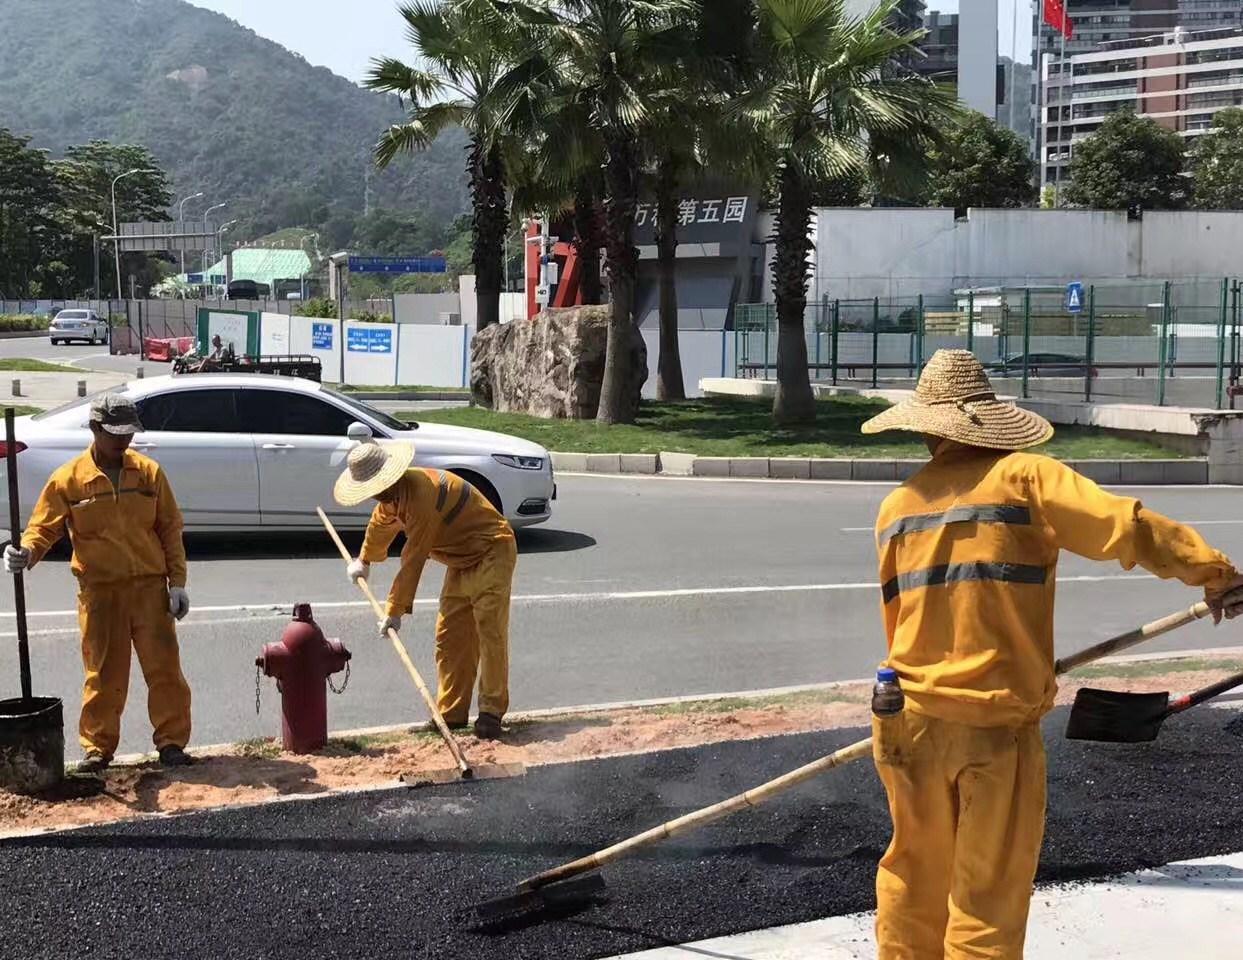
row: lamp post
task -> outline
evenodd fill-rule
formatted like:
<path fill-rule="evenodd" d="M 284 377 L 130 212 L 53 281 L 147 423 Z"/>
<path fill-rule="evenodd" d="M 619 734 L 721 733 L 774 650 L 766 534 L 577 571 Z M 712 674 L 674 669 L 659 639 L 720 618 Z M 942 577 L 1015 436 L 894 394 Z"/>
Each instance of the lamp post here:
<path fill-rule="evenodd" d="M 225 232 L 239 222 L 236 218 L 222 225 L 216 232 L 216 248 L 220 256 L 224 256 L 222 236 Z M 228 265 L 228 261 L 226 258 L 226 292 L 228 284 L 232 278 Z"/>
<path fill-rule="evenodd" d="M 121 283 L 120 254 L 120 243 L 116 202 L 116 186 L 119 181 L 134 174 L 143 173 L 153 173 L 158 172 L 145 168 L 134 168 L 119 175 L 112 180 L 111 187 L 112 212 L 114 243 L 114 256 L 116 267 L 116 288 L 118 300 L 122 298 Z"/>
<path fill-rule="evenodd" d="M 184 198 L 178 204 L 179 211 L 178 219 L 179 229 L 184 234 L 184 207 L 187 202 L 203 197 L 204 193 L 200 191 Z M 186 274 L 185 257 L 185 242 L 183 236 L 181 245 L 180 258 L 181 274 Z"/>
<path fill-rule="evenodd" d="M 227 201 L 206 208 L 203 217 L 204 231 L 206 232 L 209 217 L 212 212 L 227 206 Z M 203 271 L 205 282 L 207 279 L 207 272 L 210 265 L 209 259 L 209 251 L 205 248 L 204 255 Z"/>

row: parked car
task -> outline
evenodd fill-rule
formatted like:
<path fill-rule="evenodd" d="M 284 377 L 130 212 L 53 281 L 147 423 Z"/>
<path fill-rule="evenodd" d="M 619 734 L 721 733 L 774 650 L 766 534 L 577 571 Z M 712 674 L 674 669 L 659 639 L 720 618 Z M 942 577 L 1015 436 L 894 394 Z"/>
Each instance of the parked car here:
<path fill-rule="evenodd" d="M 245 531 L 255 528 L 318 529 L 317 505 L 345 528 L 364 528 L 371 505 L 350 509 L 336 506 L 331 490 L 355 441 L 369 437 L 407 440 L 415 445 L 417 466 L 448 470 L 469 481 L 518 527 L 548 521 L 556 491 L 549 452 L 537 444 L 502 434 L 433 423 L 405 423 L 364 403 L 310 381 L 266 375 L 210 373 L 160 377 L 129 382 L 116 390 L 135 399 L 146 431 L 134 437 L 133 448 L 154 458 L 165 468 L 189 529 L 196 531 Z M 90 444 L 88 397 L 54 410 L 16 420 L 20 502 L 26 517 L 51 473 Z"/>
<path fill-rule="evenodd" d="M 93 344 L 107 342 L 109 334 L 109 322 L 92 309 L 64 309 L 59 311 L 51 322 L 49 329 L 51 345 L 79 340 Z"/>
<path fill-rule="evenodd" d="M 1060 353 L 1034 352 L 1027 355 L 1028 376 L 1082 376 L 1087 364 L 1086 357 Z M 1024 353 L 1010 355 L 1003 359 L 986 365 L 986 369 L 991 375 L 1006 376 L 1021 375 L 1024 367 Z M 1091 375 L 1096 378 L 1098 371 L 1093 367 Z"/>

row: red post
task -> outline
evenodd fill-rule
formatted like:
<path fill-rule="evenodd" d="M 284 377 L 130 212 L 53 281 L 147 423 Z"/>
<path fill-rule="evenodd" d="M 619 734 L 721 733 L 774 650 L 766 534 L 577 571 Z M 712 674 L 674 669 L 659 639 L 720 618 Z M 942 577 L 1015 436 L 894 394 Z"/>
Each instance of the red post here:
<path fill-rule="evenodd" d="M 282 737 L 284 750 L 297 753 L 309 753 L 321 749 L 327 741 L 327 677 L 345 668 L 352 655 L 339 641 L 327 640 L 313 618 L 310 604 L 295 605 L 292 622 L 285 628 L 280 642 L 266 645 L 256 663 L 266 675 L 277 678 L 282 697 Z"/>
<path fill-rule="evenodd" d="M 525 247 L 525 273 L 527 304 L 527 320 L 533 319 L 539 311 L 539 306 L 536 300 L 536 290 L 540 275 L 540 261 L 541 251 L 539 242 L 532 242 L 533 237 L 536 241 L 540 237 L 541 231 L 539 220 L 532 220 L 527 227 Z"/>

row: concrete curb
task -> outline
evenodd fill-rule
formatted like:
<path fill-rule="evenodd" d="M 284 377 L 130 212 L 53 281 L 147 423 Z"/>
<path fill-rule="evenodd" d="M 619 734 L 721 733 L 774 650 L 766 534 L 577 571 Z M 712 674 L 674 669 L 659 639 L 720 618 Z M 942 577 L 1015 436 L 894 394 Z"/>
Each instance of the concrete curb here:
<path fill-rule="evenodd" d="M 26 331 L 10 330 L 0 331 L 0 339 L 49 338 L 49 329 L 43 329 L 41 330 L 30 330 Z"/>
<path fill-rule="evenodd" d="M 798 480 L 830 480 L 860 482 L 892 483 L 906 480 L 923 466 L 923 460 L 837 459 L 787 457 L 775 458 L 735 458 L 664 452 L 657 454 L 615 454 L 552 452 L 553 469 L 563 473 L 582 473 L 660 475 L 687 477 Z M 1209 464 L 1205 458 L 1149 460 L 1083 460 L 1065 461 L 1069 466 L 1098 483 L 1116 485 L 1205 485 L 1209 483 Z"/>
<path fill-rule="evenodd" d="M 362 401 L 440 401 L 457 400 L 465 402 L 471 402 L 471 396 L 468 392 L 446 391 L 418 391 L 410 392 L 378 391 L 370 392 L 346 392 L 345 395 Z"/>

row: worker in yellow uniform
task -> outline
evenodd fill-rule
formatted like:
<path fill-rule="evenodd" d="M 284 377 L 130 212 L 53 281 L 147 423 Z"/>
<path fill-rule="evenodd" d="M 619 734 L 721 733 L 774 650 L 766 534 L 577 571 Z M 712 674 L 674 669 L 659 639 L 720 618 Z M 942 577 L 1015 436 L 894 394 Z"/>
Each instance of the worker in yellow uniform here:
<path fill-rule="evenodd" d="M 1054 430 L 1043 418 L 996 398 L 984 370 L 970 352 L 937 351 L 919 380 L 914 396 L 863 424 L 864 433 L 901 430 L 923 434 L 932 461 L 885 499 L 876 524 L 889 667 L 896 670 L 906 703 L 897 724 L 874 720 L 874 750 L 893 820 L 893 840 L 879 863 L 877 934 L 880 960 L 930 960 L 934 958 L 1020 958 L 1045 821 L 1046 770 L 1039 720 L 1053 706 L 1056 689 L 1053 632 L 1056 563 L 1062 549 L 1096 560 L 1110 560 L 1204 589 L 1217 620 L 1243 612 L 1243 581 L 1227 557 L 1208 546 L 1196 531 L 1153 512 L 1133 498 L 1111 495 L 1070 468 L 1045 456 L 1016 452 L 1047 442 Z"/>
<path fill-rule="evenodd" d="M 429 557 L 447 566 L 435 635 L 435 652 L 438 674 L 438 707 L 450 727 L 466 727 L 477 675 L 479 683 L 479 712 L 474 725 L 474 734 L 483 739 L 499 739 L 508 705 L 508 624 L 512 580 L 516 561 L 516 542 L 508 522 L 477 489 L 456 475 L 438 470 L 411 468 L 415 449 L 406 443 L 381 444 L 368 440 L 350 451 L 346 469 L 337 482 L 333 495 L 341 506 L 354 506 L 368 499 L 377 500 L 359 557 L 346 570 L 350 580 L 369 577 L 370 564 L 384 561 L 393 539 L 403 531 L 406 536 L 400 569 L 392 585 L 381 630 L 400 629 L 402 615 L 410 613 L 424 566 Z"/>
<path fill-rule="evenodd" d="M 180 666 L 174 618 L 180 621 L 189 611 L 182 516 L 167 479 L 157 463 L 128 449 L 134 434 L 143 430 L 133 400 L 119 394 L 103 394 L 90 407 L 91 448 L 52 473 L 36 504 L 19 546 L 8 546 L 4 552 L 3 568 L 10 573 L 36 567 L 50 549 L 68 533 L 73 549 L 71 568 L 80 585 L 78 604 L 85 678 L 79 733 L 85 756 L 79 772 L 100 772 L 109 765 L 119 742 L 121 718 L 128 694 L 132 645 L 148 687 L 148 709 L 161 764 L 178 767 L 192 762 L 184 750 L 191 733 L 191 693 Z"/>

